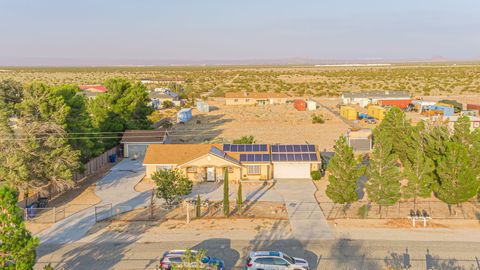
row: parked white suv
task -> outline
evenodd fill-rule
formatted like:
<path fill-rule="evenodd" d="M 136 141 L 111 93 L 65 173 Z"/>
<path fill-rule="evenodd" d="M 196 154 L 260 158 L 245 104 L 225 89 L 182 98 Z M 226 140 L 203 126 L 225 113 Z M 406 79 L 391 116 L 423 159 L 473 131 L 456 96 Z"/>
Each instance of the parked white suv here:
<path fill-rule="evenodd" d="M 291 257 L 284 253 L 276 251 L 261 251 L 257 252 L 251 252 L 247 258 L 245 270 L 250 270 L 310 270 L 308 262 L 304 259 L 301 258 Z"/>

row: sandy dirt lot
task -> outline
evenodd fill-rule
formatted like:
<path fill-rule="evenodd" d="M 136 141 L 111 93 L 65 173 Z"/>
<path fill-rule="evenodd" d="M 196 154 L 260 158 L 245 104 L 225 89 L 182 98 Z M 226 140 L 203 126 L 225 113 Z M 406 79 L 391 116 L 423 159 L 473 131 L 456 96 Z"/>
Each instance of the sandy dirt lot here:
<path fill-rule="evenodd" d="M 354 219 L 345 219 L 329 220 L 328 223 L 331 226 L 335 228 L 382 228 L 397 229 L 413 228 L 412 223 L 409 219 L 406 218 L 402 219 L 371 219 L 359 221 Z M 427 222 L 426 228 L 437 228 L 460 229 L 480 229 L 480 225 L 478 221 L 472 220 L 433 220 Z M 423 228 L 423 221 L 418 221 L 416 224 L 416 228 Z"/>
<path fill-rule="evenodd" d="M 253 135 L 258 143 L 281 143 L 298 144 L 307 143 L 319 145 L 320 149 L 332 149 L 334 142 L 339 136 L 347 131 L 349 126 L 340 119 L 321 107 L 315 111 L 297 111 L 291 104 L 256 106 L 228 106 L 224 105 L 220 102 L 209 102 L 210 106 L 215 109 L 208 113 L 201 113 L 194 109 L 193 112 L 194 118 L 185 124 L 177 125 L 175 129 L 171 132 L 173 143 L 230 142 L 235 139 L 245 135 Z M 324 124 L 312 124 L 312 114 L 321 114 L 326 121 Z"/>

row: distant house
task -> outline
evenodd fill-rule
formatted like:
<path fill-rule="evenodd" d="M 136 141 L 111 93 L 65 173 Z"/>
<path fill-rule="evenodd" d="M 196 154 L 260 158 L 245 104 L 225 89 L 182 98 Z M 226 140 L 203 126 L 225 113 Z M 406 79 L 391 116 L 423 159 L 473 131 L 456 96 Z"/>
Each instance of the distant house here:
<path fill-rule="evenodd" d="M 311 172 L 319 170 L 321 163 L 317 147 L 313 145 L 298 145 L 236 144 L 156 144 L 148 146 L 143 164 L 146 168 L 146 177 L 150 178 L 154 172 L 167 169 L 178 169 L 194 182 L 210 181 L 219 181 L 224 179 L 224 174 L 226 169 L 230 181 L 253 180 L 290 179 L 310 179 Z"/>
<path fill-rule="evenodd" d="M 354 92 L 342 93 L 342 100 L 343 104 L 357 104 L 363 107 L 365 107 L 370 104 L 378 102 L 382 100 L 411 100 L 409 93 L 405 91 L 395 91 L 388 90 L 384 91 L 370 91 Z"/>
<path fill-rule="evenodd" d="M 172 103 L 176 100 L 178 99 L 178 94 L 177 97 L 173 97 L 170 95 L 163 92 L 155 92 L 155 91 L 149 93 L 149 97 L 151 101 L 152 105 L 155 109 L 158 109 L 163 107 L 163 102 L 166 101 L 171 101 Z"/>
<path fill-rule="evenodd" d="M 453 131 L 454 129 L 455 121 L 456 123 L 461 116 L 456 115 L 452 116 L 446 116 L 438 115 L 436 116 L 427 117 L 423 117 L 420 119 L 424 121 L 439 122 L 446 122 L 450 130 Z M 466 116 L 469 117 L 471 127 L 469 128 L 473 131 L 475 129 L 480 128 L 480 117 L 474 116 Z"/>
<path fill-rule="evenodd" d="M 124 157 L 131 157 L 135 156 L 142 157 L 145 153 L 148 145 L 168 143 L 168 131 L 164 129 L 157 129 L 155 130 L 126 130 L 123 134 L 122 139 L 120 143 L 124 146 Z"/>
<path fill-rule="evenodd" d="M 156 88 L 152 91 L 158 93 L 162 93 L 170 96 L 174 98 L 174 99 L 178 99 L 179 98 L 179 94 L 178 94 L 167 88 Z"/>
<path fill-rule="evenodd" d="M 361 129 L 359 130 L 348 130 L 346 138 L 347 136 L 348 145 L 352 147 L 354 152 L 368 152 L 372 150 L 373 146 L 372 134 L 372 130 L 370 129 Z"/>
<path fill-rule="evenodd" d="M 286 94 L 282 93 L 253 92 L 231 92 L 225 94 L 225 99 L 226 105 L 253 105 L 257 104 L 261 105 L 272 104 L 285 104 L 289 98 Z"/>
<path fill-rule="evenodd" d="M 104 93 L 108 91 L 107 88 L 101 85 L 79 85 L 79 87 L 81 90 L 81 94 L 85 95 L 88 98 L 94 98 L 99 94 Z"/>
<path fill-rule="evenodd" d="M 143 84 L 156 84 L 173 83 L 184 83 L 186 79 L 182 78 L 143 78 L 139 81 Z"/>

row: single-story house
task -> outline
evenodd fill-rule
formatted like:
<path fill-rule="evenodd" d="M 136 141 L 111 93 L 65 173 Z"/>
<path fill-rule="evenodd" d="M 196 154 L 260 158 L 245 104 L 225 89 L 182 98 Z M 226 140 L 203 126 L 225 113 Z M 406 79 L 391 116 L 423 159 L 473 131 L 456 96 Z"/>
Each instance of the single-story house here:
<path fill-rule="evenodd" d="M 184 83 L 186 80 L 183 78 L 175 78 L 171 77 L 173 78 L 144 78 L 140 79 L 140 82 L 143 84 L 156 84 L 173 83 Z"/>
<path fill-rule="evenodd" d="M 439 122 L 446 122 L 450 130 L 453 131 L 454 129 L 455 121 L 456 123 L 461 116 L 456 115 L 452 116 L 447 116 L 437 115 L 435 116 L 427 117 L 423 117 L 420 119 L 424 121 Z M 477 128 L 480 128 L 480 117 L 474 116 L 466 116 L 470 118 L 470 123 L 471 127 L 470 128 L 472 131 Z"/>
<path fill-rule="evenodd" d="M 154 130 L 126 130 L 123 134 L 121 142 L 124 148 L 124 157 L 129 157 L 131 158 L 135 156 L 140 157 L 144 156 L 147 148 L 147 145 L 164 144 L 169 142 L 168 135 L 168 131 L 165 129 L 158 129 Z"/>
<path fill-rule="evenodd" d="M 354 130 L 349 130 L 346 135 L 347 141 L 349 146 L 351 146 L 355 152 L 367 152 L 371 151 L 373 147 L 372 130 L 370 129 L 364 128 L 366 129 Z"/>
<path fill-rule="evenodd" d="M 285 104 L 289 97 L 284 93 L 278 93 L 256 92 L 230 92 L 225 94 L 225 101 L 226 105 L 253 105 L 257 104 L 261 105 L 274 104 Z"/>
<path fill-rule="evenodd" d="M 108 91 L 107 88 L 101 85 L 79 85 L 79 87 L 81 90 L 81 92 L 80 93 L 90 99 L 96 98 L 97 95 L 102 93 L 106 93 Z"/>
<path fill-rule="evenodd" d="M 164 169 L 179 169 L 190 179 L 195 182 L 224 180 L 225 168 L 228 172 L 229 180 L 236 182 L 250 180 L 266 180 L 287 178 L 294 179 L 310 178 L 311 171 L 318 170 L 321 163 L 318 152 L 317 147 L 313 145 L 278 145 L 256 144 L 153 144 L 148 146 L 143 163 L 146 168 L 146 177 L 150 178 L 154 172 Z"/>
<path fill-rule="evenodd" d="M 343 104 L 357 104 L 365 108 L 368 104 L 376 103 L 381 100 L 407 100 L 411 99 L 409 93 L 405 91 L 395 91 L 388 90 L 384 91 L 370 91 L 354 92 L 342 93 L 342 100 Z"/>

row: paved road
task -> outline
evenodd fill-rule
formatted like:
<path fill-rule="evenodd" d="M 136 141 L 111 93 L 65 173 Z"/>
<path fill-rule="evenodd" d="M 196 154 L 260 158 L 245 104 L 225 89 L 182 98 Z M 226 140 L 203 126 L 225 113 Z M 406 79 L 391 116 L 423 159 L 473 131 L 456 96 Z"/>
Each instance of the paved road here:
<path fill-rule="evenodd" d="M 141 159 L 134 161 L 126 159 L 115 166 L 111 170 L 105 177 L 98 181 L 95 192 L 103 201 L 97 205 L 108 205 L 101 214 L 107 216 L 111 213 L 109 204 L 117 212 L 124 212 L 144 205 L 150 198 L 150 192 L 139 193 L 134 190 L 134 187 L 141 179 L 145 174 Z M 39 234 L 42 244 L 61 243 L 71 243 L 82 238 L 95 223 L 95 209 L 92 207 L 79 212 L 56 223 L 52 226 Z"/>
<path fill-rule="evenodd" d="M 76 243 L 61 247 L 44 245 L 39 250 L 40 260 L 35 269 L 42 269 L 43 265 L 50 262 L 57 269 L 73 269 L 77 270 L 88 269 L 154 269 L 163 252 L 170 249 L 182 249 L 188 247 L 197 249 L 206 248 L 210 254 L 223 258 L 226 262 L 227 269 L 241 269 L 246 255 L 250 250 L 281 250 L 293 256 L 303 257 L 308 260 L 313 269 L 382 270 L 389 266 L 393 269 L 400 269 L 404 265 L 410 265 L 412 269 L 471 270 L 480 268 L 476 258 L 480 258 L 480 243 L 446 242 L 372 241 L 357 241 L 343 240 L 313 241 L 300 242 L 296 240 L 260 241 L 233 241 L 226 239 L 213 239 L 201 242 L 165 242 L 159 243 L 117 242 L 85 243 Z M 59 249 L 51 253 L 49 251 L 53 249 Z"/>
<path fill-rule="evenodd" d="M 278 179 L 275 185 L 275 190 L 282 195 L 284 199 L 293 233 L 296 239 L 303 240 L 331 240 L 335 238 L 333 233 L 330 229 L 322 212 L 316 200 L 314 195 L 316 188 L 311 179 Z"/>

